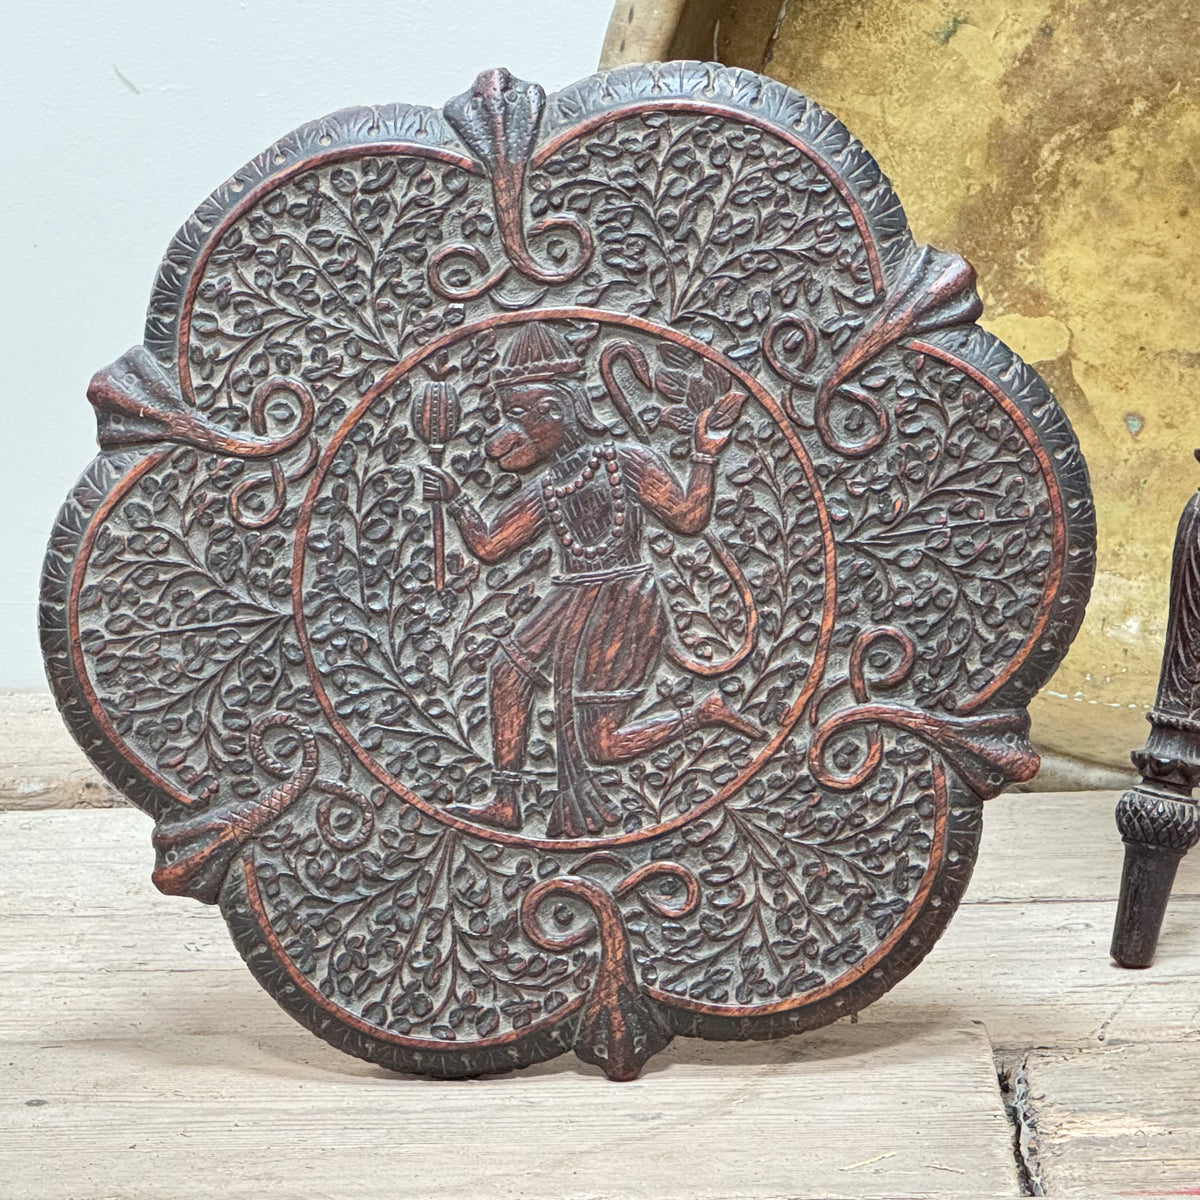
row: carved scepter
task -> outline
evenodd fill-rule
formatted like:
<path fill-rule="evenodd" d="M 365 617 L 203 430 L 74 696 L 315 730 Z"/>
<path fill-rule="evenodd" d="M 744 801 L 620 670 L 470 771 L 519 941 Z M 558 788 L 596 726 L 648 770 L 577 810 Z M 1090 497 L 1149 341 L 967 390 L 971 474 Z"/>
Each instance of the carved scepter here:
<path fill-rule="evenodd" d="M 1166 637 L 1156 701 L 1148 716 L 1152 728 L 1143 748 L 1131 756 L 1142 782 L 1120 796 L 1115 819 L 1125 845 L 1124 869 L 1111 949 L 1113 960 L 1122 967 L 1146 967 L 1151 964 L 1179 862 L 1200 839 L 1200 812 L 1192 793 L 1200 782 L 1200 492 L 1190 498 L 1180 519 L 1173 554 Z"/>
<path fill-rule="evenodd" d="M 449 383 L 442 381 L 430 381 L 414 396 L 412 414 L 413 428 L 418 438 L 429 447 L 431 463 L 436 467 L 441 466 L 445 446 L 457 434 L 461 419 L 461 403 L 456 389 Z M 445 586 L 444 514 L 441 501 L 432 501 L 431 505 L 435 586 L 440 592 Z"/>

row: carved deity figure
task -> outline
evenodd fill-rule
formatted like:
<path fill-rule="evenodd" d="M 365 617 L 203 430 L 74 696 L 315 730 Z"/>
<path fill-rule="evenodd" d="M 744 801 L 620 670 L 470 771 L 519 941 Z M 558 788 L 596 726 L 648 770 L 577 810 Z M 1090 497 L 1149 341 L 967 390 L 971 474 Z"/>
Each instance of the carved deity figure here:
<path fill-rule="evenodd" d="M 693 706 L 637 717 L 635 713 L 669 635 L 670 625 L 652 564 L 644 558 L 643 539 L 648 517 L 680 536 L 702 534 L 712 513 L 717 457 L 728 442 L 744 396 L 726 397 L 698 415 L 693 432 L 690 470 L 685 484 L 648 446 L 613 441 L 590 410 L 583 384 L 584 361 L 549 324 L 533 322 L 520 326 L 490 380 L 504 422 L 486 444 L 486 453 L 502 470 L 532 477 L 523 490 L 489 522 L 482 517 L 451 475 L 437 467 L 425 467 L 424 498 L 445 502 L 466 547 L 482 563 L 499 563 L 549 533 L 558 546 L 560 568 L 536 606 L 500 648 L 490 670 L 490 715 L 494 765 L 492 797 L 480 807 L 454 807 L 452 813 L 501 828 L 520 829 L 523 774 L 535 692 L 551 692 L 557 737 L 558 790 L 546 826 L 550 838 L 573 838 L 598 833 L 620 822 L 622 813 L 594 777 L 593 768 L 633 760 L 697 729 L 720 725 L 759 740 L 764 730 L 732 709 L 715 689 Z"/>

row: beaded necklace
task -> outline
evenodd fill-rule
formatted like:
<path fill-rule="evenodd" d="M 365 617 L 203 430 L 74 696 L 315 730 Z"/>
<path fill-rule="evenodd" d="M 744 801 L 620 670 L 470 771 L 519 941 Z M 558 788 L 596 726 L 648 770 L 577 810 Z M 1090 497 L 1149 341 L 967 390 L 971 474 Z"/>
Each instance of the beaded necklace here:
<path fill-rule="evenodd" d="M 623 481 L 615 447 L 611 442 L 606 442 L 602 449 L 594 449 L 581 471 L 573 480 L 561 485 L 554 485 L 544 477 L 542 481 L 542 491 L 551 525 L 561 545 L 575 558 L 593 560 L 602 557 L 611 549 L 625 522 L 625 502 L 623 492 Z M 587 545 L 578 542 L 569 531 L 561 509 L 561 499 L 582 489 L 595 475 L 603 463 L 611 492 L 612 530 L 605 538 L 595 544 Z"/>

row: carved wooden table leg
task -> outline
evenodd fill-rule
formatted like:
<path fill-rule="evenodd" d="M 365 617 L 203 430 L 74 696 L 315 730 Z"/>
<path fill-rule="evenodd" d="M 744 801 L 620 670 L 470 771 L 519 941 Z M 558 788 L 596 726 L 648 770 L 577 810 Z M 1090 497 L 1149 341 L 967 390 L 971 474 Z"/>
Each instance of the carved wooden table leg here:
<path fill-rule="evenodd" d="M 1119 799 L 1115 817 L 1126 848 L 1122 882 L 1111 950 L 1112 958 L 1122 967 L 1147 967 L 1152 963 L 1164 914 L 1180 859 L 1200 840 L 1200 811 L 1191 795 L 1200 781 L 1200 492 L 1190 499 L 1181 516 L 1174 549 L 1167 632 L 1156 704 L 1149 714 L 1152 729 L 1143 748 L 1131 755 L 1142 781 Z"/>

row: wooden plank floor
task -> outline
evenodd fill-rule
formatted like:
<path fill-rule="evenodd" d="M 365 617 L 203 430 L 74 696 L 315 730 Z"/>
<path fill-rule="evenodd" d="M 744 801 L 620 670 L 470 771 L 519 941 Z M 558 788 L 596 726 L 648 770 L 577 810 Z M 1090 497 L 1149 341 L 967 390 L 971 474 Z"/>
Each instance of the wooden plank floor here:
<path fill-rule="evenodd" d="M 69 734 L 50 693 L 45 689 L 16 691 L 0 689 L 0 810 L 39 809 L 50 807 L 108 807 L 123 803 L 118 794 L 98 773 Z"/>
<path fill-rule="evenodd" d="M 1200 1195 L 1200 1043 L 1193 1040 L 1161 1043 L 1121 1043 L 1091 1050 L 1037 1050 L 1025 1057 L 1024 1068 L 1031 1107 L 1036 1116 L 1035 1138 L 1041 1181 L 1052 1196 L 1093 1196 L 1101 1189 L 1125 1195 Z M 1200 1008 L 1200 989 L 1193 988 L 1193 998 Z"/>
<path fill-rule="evenodd" d="M 633 1085 L 612 1085 L 568 1057 L 503 1079 L 446 1085 L 396 1077 L 331 1050 L 290 1021 L 250 979 L 214 910 L 158 895 L 149 884 L 148 819 L 127 809 L 0 813 L 0 1195 L 11 1200 L 242 1197 L 413 1197 L 566 1198 L 1013 1197 L 1023 1194 L 997 1070 L 1016 1082 L 1028 1174 L 1051 1195 L 1184 1194 L 1200 1179 L 1200 854 L 1183 865 L 1155 968 L 1121 972 L 1106 957 L 1121 858 L 1109 793 L 1032 794 L 993 800 L 986 811 L 983 851 L 967 900 L 929 960 L 857 1021 L 765 1046 L 717 1046 L 680 1039 Z"/>

